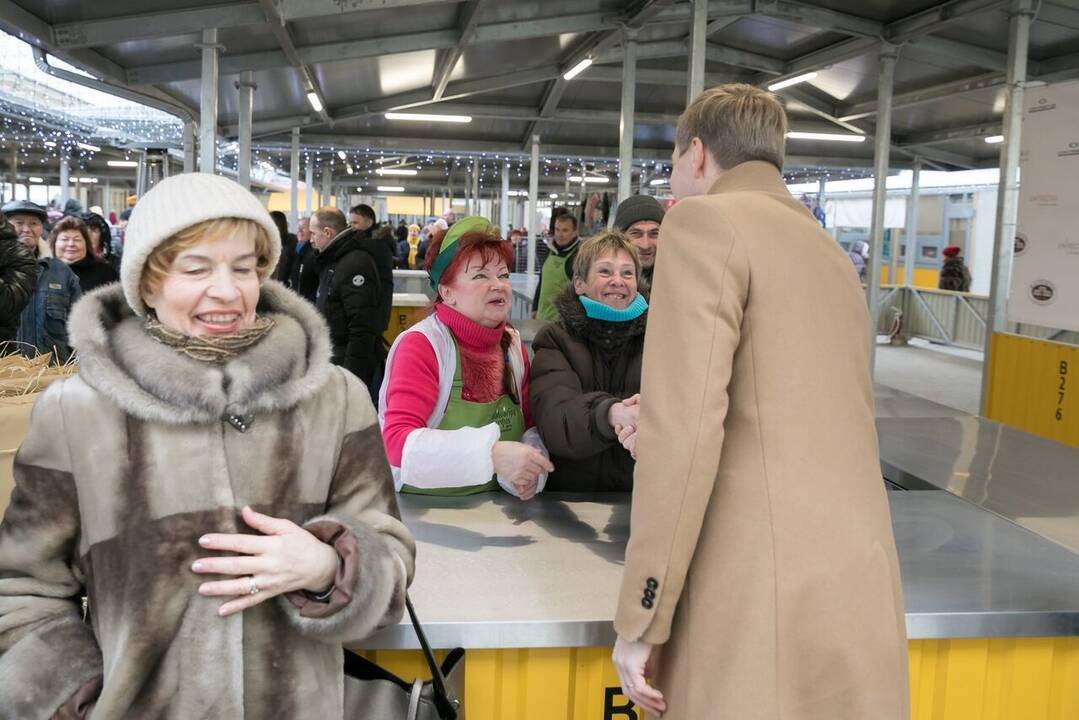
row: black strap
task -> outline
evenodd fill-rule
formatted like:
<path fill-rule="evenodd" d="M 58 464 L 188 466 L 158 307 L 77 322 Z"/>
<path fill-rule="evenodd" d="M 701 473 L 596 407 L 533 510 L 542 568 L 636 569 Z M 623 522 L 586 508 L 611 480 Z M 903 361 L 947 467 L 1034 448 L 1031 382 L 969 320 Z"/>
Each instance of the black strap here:
<path fill-rule="evenodd" d="M 458 698 L 452 698 L 448 696 L 445 679 L 441 668 L 436 660 L 412 605 L 410 598 L 406 593 L 406 608 L 426 661 L 431 672 L 435 706 L 442 720 L 457 720 L 459 703 Z"/>

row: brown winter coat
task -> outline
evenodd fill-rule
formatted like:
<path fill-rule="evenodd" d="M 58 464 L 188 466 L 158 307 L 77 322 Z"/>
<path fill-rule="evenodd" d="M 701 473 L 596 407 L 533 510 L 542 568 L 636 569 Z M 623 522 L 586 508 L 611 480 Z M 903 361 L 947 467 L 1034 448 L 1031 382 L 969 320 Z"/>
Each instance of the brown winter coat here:
<path fill-rule="evenodd" d="M 531 412 L 555 469 L 547 478 L 546 492 L 627 492 L 632 489 L 634 461 L 620 443 L 608 420 L 611 405 L 639 393 L 645 328 L 647 313 L 631 321 L 611 322 L 592 319 L 587 316 L 573 286 L 569 284 L 554 302 L 560 318 L 539 330 L 531 346 L 535 354 L 530 367 L 529 395 Z"/>
<path fill-rule="evenodd" d="M 661 645 L 656 685 L 667 696 L 669 720 L 903 720 L 908 717 L 907 651 L 899 569 L 879 461 L 868 356 L 871 326 L 862 292 L 845 255 L 787 189 L 773 165 L 750 161 L 725 172 L 708 195 L 682 200 L 668 212 L 662 225 L 645 349 L 630 538 L 615 625 L 620 637 Z"/>
<path fill-rule="evenodd" d="M 392 480 L 368 392 L 352 375 L 329 365 L 326 327 L 312 306 L 273 281 L 262 287 L 259 312 L 274 318 L 278 325 L 259 343 L 222 366 L 195 361 L 150 338 L 116 286 L 101 289 L 78 304 L 70 320 L 71 338 L 80 355 L 79 376 L 50 386 L 34 407 L 31 428 L 13 464 L 16 486 L 0 530 L 0 718 L 48 719 L 64 705 L 68 717 L 87 717 L 87 706 L 76 712 L 73 699 L 95 700 L 93 720 L 342 718 L 342 645 L 399 620 L 415 554 L 412 539 L 398 518 Z M 206 578 L 190 572 L 190 564 L 203 554 L 196 541 L 205 533 L 251 532 L 238 516 L 246 503 L 266 514 L 292 519 L 335 547 L 343 559 L 329 604 L 309 602 L 301 594 L 279 597 L 224 619 L 215 614 L 223 599 L 201 597 L 196 590 Z M 80 620 L 80 595 L 89 597 L 89 623 Z M 222 419 L 246 415 L 245 432 Z"/>

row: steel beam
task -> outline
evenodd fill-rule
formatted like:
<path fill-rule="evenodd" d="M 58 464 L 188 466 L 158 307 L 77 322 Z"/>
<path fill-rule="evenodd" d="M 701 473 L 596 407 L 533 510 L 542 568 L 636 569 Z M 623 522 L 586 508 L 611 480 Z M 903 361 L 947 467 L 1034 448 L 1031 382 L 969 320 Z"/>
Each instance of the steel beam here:
<path fill-rule="evenodd" d="M 623 78 L 621 98 L 621 114 L 619 132 L 619 158 L 618 203 L 622 202 L 632 194 L 631 182 L 632 178 L 634 138 L 634 120 L 636 92 L 637 30 L 626 28 L 623 32 Z"/>
<path fill-rule="evenodd" d="M 254 81 L 253 73 L 249 71 L 243 74 L 240 81 L 235 83 L 236 87 L 239 92 L 239 107 L 237 177 L 239 184 L 246 189 L 251 188 L 252 136 L 253 95 L 257 86 Z"/>
<path fill-rule="evenodd" d="M 784 61 L 759 54 L 715 44 L 708 44 L 706 51 L 706 56 L 709 61 L 754 70 L 760 72 L 778 75 L 786 72 L 786 65 Z"/>
<path fill-rule="evenodd" d="M 332 124 L 332 120 L 328 114 L 327 103 L 321 88 L 303 60 L 298 53 L 286 22 L 279 15 L 274 0 L 259 0 L 260 5 L 275 37 L 289 61 L 301 77 L 303 93 L 308 94 L 314 93 L 319 101 L 319 108 L 315 111 L 324 121 Z"/>
<path fill-rule="evenodd" d="M 528 248 L 526 268 L 526 273 L 530 277 L 536 273 L 537 244 L 540 236 L 539 229 L 539 222 L 537 214 L 538 204 L 540 157 L 540 135 L 532 135 L 531 157 L 529 181 L 528 209 L 526 218 L 528 233 Z"/>
<path fill-rule="evenodd" d="M 289 226 L 294 228 L 298 227 L 299 206 L 298 199 L 299 172 L 300 158 L 300 132 L 298 128 L 294 128 L 291 132 L 290 175 L 290 205 Z"/>
<path fill-rule="evenodd" d="M 456 45 L 443 53 L 436 66 L 433 77 L 434 99 L 440 101 L 453 70 L 460 59 L 466 45 L 470 43 L 475 32 L 481 7 L 486 0 L 471 0 L 461 9 L 458 23 L 459 37 Z"/>
<path fill-rule="evenodd" d="M 1034 0 L 1011 0 L 1009 11 L 1010 18 L 1006 102 L 1003 119 L 1003 141 L 1000 152 L 1000 175 L 998 193 L 990 296 L 986 325 L 981 401 L 982 415 L 988 412 L 988 400 L 991 381 L 989 370 L 992 360 L 993 335 L 1004 330 L 1006 326 L 1008 288 L 1010 284 L 1019 195 L 1018 181 L 1024 96 L 1024 85 L 1026 80 L 1031 26 L 1035 15 Z"/>
<path fill-rule="evenodd" d="M 691 30 L 688 42 L 688 77 L 686 106 L 705 89 L 706 52 L 708 31 L 708 0 L 693 0 L 693 14 L 691 22 Z"/>
<path fill-rule="evenodd" d="M 881 46 L 879 58 L 878 102 L 881 109 L 876 128 L 874 154 L 874 185 L 872 205 L 872 224 L 870 230 L 870 264 L 866 279 L 866 290 L 871 324 L 869 358 L 871 375 L 875 373 L 876 338 L 881 302 L 881 276 L 887 177 L 889 169 L 889 158 L 891 143 L 891 100 L 898 50 L 896 46 L 886 43 Z"/>
<path fill-rule="evenodd" d="M 897 138 L 899 147 L 916 147 L 943 143 L 961 139 L 984 137 L 1001 134 L 1002 128 L 1001 123 L 988 123 L 956 128 L 951 128 L 908 135 Z"/>
<path fill-rule="evenodd" d="M 910 107 L 983 89 L 1002 86 L 1006 79 L 1003 74 L 991 73 L 944 83 L 895 95 L 893 99 L 893 109 Z M 852 121 L 872 116 L 877 113 L 877 101 L 874 99 L 841 106 L 839 110 L 841 120 Z"/>
<path fill-rule="evenodd" d="M 962 42 L 935 36 L 926 36 L 909 42 L 915 48 L 963 61 L 988 69 L 1003 72 L 1007 66 L 1007 55 L 993 50 Z"/>
<path fill-rule="evenodd" d="M 912 180 L 910 194 L 907 207 L 906 224 L 906 250 L 904 266 L 905 274 L 905 287 L 913 287 L 917 247 L 918 213 L 921 164 L 916 158 L 912 172 Z"/>
<path fill-rule="evenodd" d="M 183 136 L 182 140 L 184 161 L 183 162 L 183 172 L 187 173 L 196 171 L 196 141 L 197 125 L 192 121 L 185 121 L 183 128 Z"/>
<path fill-rule="evenodd" d="M 888 24 L 882 34 L 887 41 L 897 44 L 940 30 L 949 25 L 962 20 L 967 16 L 1001 8 L 1007 5 L 1007 0 L 950 0 L 948 1 Z"/>
<path fill-rule="evenodd" d="M 56 47 L 70 49 L 117 44 L 132 41 L 199 33 L 204 29 L 238 27 L 261 24 L 266 21 L 258 2 L 248 2 L 228 5 L 219 5 L 203 8 L 191 8 L 167 12 L 141 13 L 54 25 L 52 29 L 53 42 Z"/>
<path fill-rule="evenodd" d="M 218 56 L 222 47 L 218 42 L 218 29 L 203 30 L 200 47 L 202 55 L 201 68 L 201 110 L 199 148 L 199 172 L 215 174 L 217 155 L 216 140 L 218 108 Z"/>

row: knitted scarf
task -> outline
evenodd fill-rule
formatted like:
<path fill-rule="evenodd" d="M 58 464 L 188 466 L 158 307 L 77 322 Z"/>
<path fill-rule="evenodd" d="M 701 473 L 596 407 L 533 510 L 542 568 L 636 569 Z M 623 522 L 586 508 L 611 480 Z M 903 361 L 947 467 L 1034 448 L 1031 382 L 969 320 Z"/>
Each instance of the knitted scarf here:
<path fill-rule="evenodd" d="M 206 362 L 221 363 L 237 356 L 260 341 L 275 327 L 276 323 L 272 318 L 257 316 L 252 327 L 230 333 L 195 336 L 188 336 L 166 327 L 151 313 L 147 318 L 145 328 L 148 334 L 155 340 L 191 358 Z"/>

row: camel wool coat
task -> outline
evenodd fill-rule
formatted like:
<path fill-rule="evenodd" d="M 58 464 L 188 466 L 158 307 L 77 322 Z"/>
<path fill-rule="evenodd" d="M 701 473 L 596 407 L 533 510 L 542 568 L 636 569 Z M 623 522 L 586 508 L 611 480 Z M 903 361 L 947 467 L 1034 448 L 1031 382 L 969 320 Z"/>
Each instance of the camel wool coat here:
<path fill-rule="evenodd" d="M 615 624 L 619 636 L 660 646 L 656 686 L 666 695 L 668 720 L 901 720 L 909 716 L 907 653 L 900 576 L 885 488 L 880 472 L 868 354 L 871 326 L 863 293 L 845 253 L 789 193 L 776 166 L 754 160 L 725 171 L 707 195 L 683 199 L 668 212 L 662 225 L 642 371 L 642 394 L 629 542 Z"/>

